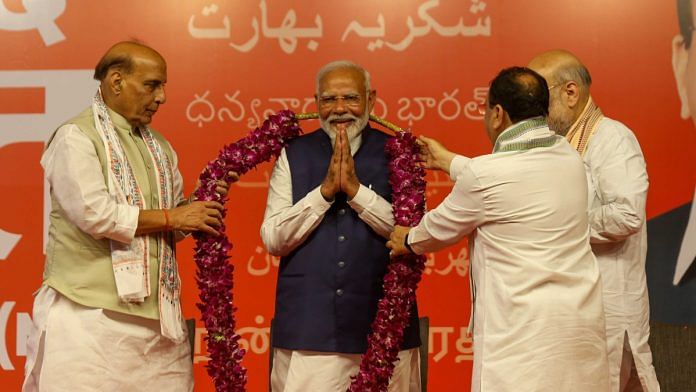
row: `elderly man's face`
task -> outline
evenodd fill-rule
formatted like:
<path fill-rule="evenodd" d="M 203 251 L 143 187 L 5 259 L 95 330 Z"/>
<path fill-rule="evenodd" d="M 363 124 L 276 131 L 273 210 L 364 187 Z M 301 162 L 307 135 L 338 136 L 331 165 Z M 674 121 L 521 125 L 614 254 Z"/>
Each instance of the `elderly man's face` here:
<path fill-rule="evenodd" d="M 691 46 L 686 49 L 685 42 L 685 38 L 678 34 L 673 40 L 672 44 L 673 50 L 672 64 L 678 93 L 681 101 L 681 118 L 686 119 L 691 118 L 696 127 L 696 41 L 691 37 Z M 696 10 L 692 6 L 692 12 Z"/>
<path fill-rule="evenodd" d="M 568 105 L 566 101 L 565 90 L 564 92 L 565 85 L 563 84 L 555 85 L 551 84 L 549 94 L 549 113 L 547 121 L 550 129 L 560 135 L 565 136 L 568 132 L 574 121 L 574 113 Z"/>
<path fill-rule="evenodd" d="M 166 67 L 166 63 L 160 58 L 156 56 L 139 56 L 134 58 L 134 68 L 131 74 L 122 74 L 121 94 L 117 97 L 118 101 L 119 113 L 125 117 L 131 124 L 136 126 L 149 124 L 161 104 L 165 103 L 166 99 L 164 87 L 167 80 Z"/>
<path fill-rule="evenodd" d="M 570 106 L 566 92 L 566 83 L 558 83 L 553 76 L 554 72 L 554 68 L 549 65 L 541 65 L 538 59 L 534 59 L 528 65 L 531 69 L 540 74 L 546 80 L 549 90 L 549 113 L 547 120 L 550 129 L 560 135 L 565 136 L 574 122 L 574 113 Z"/>
<path fill-rule="evenodd" d="M 374 107 L 375 95 L 374 91 L 366 92 L 364 75 L 358 70 L 350 68 L 340 68 L 329 72 L 320 80 L 316 99 L 321 125 L 324 130 L 334 133 L 341 129 L 345 129 L 349 138 L 354 138 L 366 126 L 369 119 L 369 114 Z"/>

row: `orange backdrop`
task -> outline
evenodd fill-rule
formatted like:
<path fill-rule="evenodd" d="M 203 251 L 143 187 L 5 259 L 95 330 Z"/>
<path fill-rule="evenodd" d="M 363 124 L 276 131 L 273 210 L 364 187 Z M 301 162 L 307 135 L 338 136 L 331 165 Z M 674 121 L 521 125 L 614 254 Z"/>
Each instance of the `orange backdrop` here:
<path fill-rule="evenodd" d="M 314 74 L 324 64 L 335 59 L 352 59 L 370 70 L 379 99 L 375 112 L 397 124 L 442 140 L 449 148 L 473 157 L 491 151 L 475 106 L 485 99 L 488 82 L 502 67 L 525 64 L 535 53 L 552 48 L 567 48 L 584 60 L 594 77 L 593 96 L 607 115 L 622 121 L 635 131 L 646 157 L 650 179 L 649 217 L 690 201 L 694 187 L 696 136 L 692 123 L 679 119 L 679 106 L 670 63 L 672 37 L 678 32 L 674 3 L 651 0 L 615 1 L 536 0 L 518 1 L 491 0 L 293 1 L 287 0 L 229 1 L 178 1 L 0 0 L 0 383 L 4 390 L 19 390 L 23 371 L 26 335 L 30 324 L 32 295 L 41 283 L 46 226 L 47 191 L 39 161 L 45 140 L 56 127 L 88 105 L 97 85 L 90 77 L 95 63 L 112 43 L 136 38 L 159 50 L 168 61 L 167 101 L 152 124 L 171 141 L 178 153 L 188 195 L 204 163 L 216 156 L 220 147 L 243 136 L 269 113 L 283 108 L 313 112 Z M 263 164 L 232 187 L 227 224 L 233 244 L 232 259 L 236 265 L 235 288 L 239 332 L 249 350 L 244 363 L 249 370 L 248 391 L 267 389 L 269 325 L 272 314 L 278 260 L 265 253 L 258 232 L 263 214 L 271 164 Z M 418 294 L 421 313 L 430 317 L 429 387 L 431 391 L 469 390 L 472 357 L 471 342 L 465 335 L 470 313 L 467 247 L 462 243 L 430 256 Z M 183 282 L 184 313 L 188 317 L 198 317 L 191 238 L 177 248 Z M 213 390 L 205 370 L 204 328 L 197 321 L 195 360 L 196 391 Z M 440 202 L 452 186 L 447 178 L 430 175 L 428 193 L 430 207 Z M 318 124 L 307 121 L 302 128 L 312 131 Z"/>

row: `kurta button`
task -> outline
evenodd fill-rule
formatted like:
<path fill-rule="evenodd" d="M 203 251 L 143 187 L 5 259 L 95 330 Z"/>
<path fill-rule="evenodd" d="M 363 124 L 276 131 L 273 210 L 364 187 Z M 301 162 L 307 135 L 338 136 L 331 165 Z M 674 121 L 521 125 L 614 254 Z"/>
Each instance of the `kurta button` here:
<path fill-rule="evenodd" d="M 345 262 L 343 261 L 339 261 L 338 263 L 338 267 L 342 268 L 345 267 Z"/>
<path fill-rule="evenodd" d="M 345 241 L 345 239 L 346 239 L 344 235 L 339 235 L 338 237 L 338 241 L 341 242 Z"/>
<path fill-rule="evenodd" d="M 345 208 L 342 208 L 338 210 L 338 214 L 341 215 L 345 215 L 346 211 Z"/>
<path fill-rule="evenodd" d="M 344 291 L 341 289 L 337 289 L 336 291 L 336 295 L 341 296 L 343 295 Z"/>

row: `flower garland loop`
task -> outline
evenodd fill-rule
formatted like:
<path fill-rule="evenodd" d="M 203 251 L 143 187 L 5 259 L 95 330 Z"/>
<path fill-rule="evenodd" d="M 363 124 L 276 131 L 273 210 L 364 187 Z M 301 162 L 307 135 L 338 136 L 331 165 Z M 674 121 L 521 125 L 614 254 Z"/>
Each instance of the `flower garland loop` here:
<path fill-rule="evenodd" d="M 247 378 L 246 370 L 240 363 L 246 351 L 239 346 L 240 336 L 235 333 L 236 326 L 232 293 L 234 267 L 227 259 L 232 246 L 225 234 L 224 221 L 217 236 L 197 233 L 194 257 L 197 267 L 196 278 L 201 300 L 197 305 L 208 334 L 206 338 L 210 359 L 206 367 L 218 392 L 245 392 Z M 349 392 L 386 391 L 398 354 L 411 309 L 416 299 L 415 293 L 425 265 L 425 256 L 405 255 L 392 258 L 384 279 L 384 297 L 379 301 L 377 314 L 368 341 L 368 349 L 362 359 L 359 373 L 353 377 Z M 216 193 L 216 182 L 220 180 L 228 181 L 228 173 L 232 171 L 242 175 L 259 164 L 277 156 L 289 141 L 301 133 L 298 120 L 318 118 L 317 114 L 296 114 L 288 110 L 283 110 L 265 120 L 261 127 L 257 128 L 244 138 L 223 148 L 217 158 L 209 163 L 199 177 L 200 185 L 195 194 L 197 200 L 212 200 L 224 203 L 225 199 Z M 397 225 L 414 226 L 419 222 L 425 212 L 425 190 L 424 171 L 419 165 L 419 148 L 413 135 L 382 119 L 371 115 L 372 120 L 395 132 L 396 136 L 388 141 L 385 149 L 390 159 L 390 180 L 395 221 Z"/>
<path fill-rule="evenodd" d="M 247 381 L 246 369 L 240 364 L 245 352 L 239 345 L 240 336 L 235 333 L 236 323 L 234 316 L 236 309 L 233 304 L 233 278 L 234 266 L 228 262 L 228 251 L 233 248 L 225 234 L 224 220 L 218 231 L 220 236 L 201 234 L 195 235 L 196 243 L 194 253 L 194 259 L 197 266 L 196 280 L 199 290 L 200 302 L 197 306 L 201 312 L 201 318 L 208 333 L 206 340 L 210 359 L 207 365 L 207 370 L 218 392 L 243 392 Z M 226 201 L 215 191 L 217 181 L 222 180 L 227 181 L 228 172 L 232 171 L 242 175 L 257 165 L 278 155 L 286 144 L 302 132 L 293 111 L 285 110 L 271 116 L 258 128 L 242 139 L 223 148 L 217 158 L 209 163 L 199 177 L 200 185 L 195 194 L 197 200 L 213 200 L 223 203 Z M 223 213 L 223 219 L 226 214 L 226 209 Z"/>
<path fill-rule="evenodd" d="M 425 266 L 426 258 L 422 255 L 407 254 L 392 258 L 386 273 L 383 286 L 384 296 L 378 303 L 377 315 L 371 326 L 371 332 L 368 338 L 368 348 L 361 361 L 359 373 L 354 377 L 348 391 L 353 392 L 386 392 L 393 372 L 403 338 L 403 332 L 408 324 L 410 312 L 416 300 L 416 290 Z M 425 171 L 418 163 L 420 149 L 412 132 L 397 132 L 396 136 L 387 142 L 385 149 L 390 161 L 389 165 L 390 175 L 389 181 L 392 188 L 392 207 L 396 225 L 413 227 L 419 223 L 425 212 Z"/>

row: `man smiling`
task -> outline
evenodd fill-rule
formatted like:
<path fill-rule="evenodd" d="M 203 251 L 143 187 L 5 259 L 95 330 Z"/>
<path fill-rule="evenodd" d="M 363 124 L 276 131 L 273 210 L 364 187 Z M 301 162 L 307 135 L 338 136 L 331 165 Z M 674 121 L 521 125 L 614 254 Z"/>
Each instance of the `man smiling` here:
<path fill-rule="evenodd" d="M 283 151 L 275 166 L 270 182 L 268 199 L 261 235 L 270 254 L 282 256 L 277 285 L 273 339 L 274 359 L 271 380 L 273 391 L 346 391 L 351 376 L 357 373 L 361 355 L 367 349 L 367 337 L 382 293 L 382 281 L 390 258 L 385 243 L 394 223 L 389 201 L 391 197 L 384 146 L 388 136 L 369 127 L 368 120 L 377 95 L 371 88 L 369 73 L 352 62 L 340 61 L 325 65 L 317 75 L 316 101 L 322 129 L 295 139 Z M 419 391 L 418 350 L 419 344 L 417 310 L 414 305 L 389 391 Z"/>

